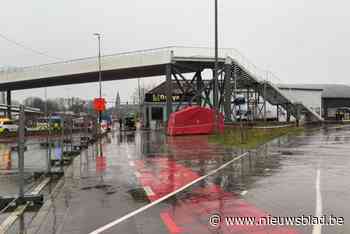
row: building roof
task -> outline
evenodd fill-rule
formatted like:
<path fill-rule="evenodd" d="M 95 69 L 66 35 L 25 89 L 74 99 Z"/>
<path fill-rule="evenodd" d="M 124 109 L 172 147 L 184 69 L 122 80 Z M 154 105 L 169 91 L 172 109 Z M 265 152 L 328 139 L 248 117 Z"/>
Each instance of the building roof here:
<path fill-rule="evenodd" d="M 277 87 L 281 89 L 288 89 L 309 90 L 323 90 L 322 93 L 322 98 L 350 98 L 350 86 L 341 84 L 277 84 Z"/>

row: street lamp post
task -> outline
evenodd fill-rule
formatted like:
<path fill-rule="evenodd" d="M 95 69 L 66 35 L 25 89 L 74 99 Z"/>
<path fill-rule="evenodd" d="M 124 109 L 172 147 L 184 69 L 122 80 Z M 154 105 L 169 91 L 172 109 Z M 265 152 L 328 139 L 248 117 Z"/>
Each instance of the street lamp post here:
<path fill-rule="evenodd" d="M 219 117 L 219 109 L 218 90 L 218 0 L 215 0 L 215 45 L 215 55 L 213 81 L 213 102 L 215 110 L 215 124 L 214 124 L 216 133 L 218 131 Z"/>
<path fill-rule="evenodd" d="M 99 74 L 99 97 L 101 100 L 102 96 L 102 79 L 101 62 L 101 34 L 99 33 L 92 34 L 98 38 L 98 58 Z M 102 118 L 102 114 L 100 110 L 99 113 L 99 117 L 98 115 L 99 121 L 99 125 L 101 125 Z"/>

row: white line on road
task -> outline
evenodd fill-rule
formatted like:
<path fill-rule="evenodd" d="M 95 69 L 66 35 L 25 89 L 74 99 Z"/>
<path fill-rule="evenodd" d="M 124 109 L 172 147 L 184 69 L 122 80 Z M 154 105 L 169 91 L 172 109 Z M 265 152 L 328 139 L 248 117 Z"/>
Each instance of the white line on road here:
<path fill-rule="evenodd" d="M 316 180 L 316 205 L 315 216 L 317 217 L 321 217 L 322 215 L 322 199 L 321 195 L 320 180 L 320 168 L 317 169 Z M 322 228 L 321 224 L 317 224 L 313 226 L 313 229 L 312 234 L 321 234 L 322 230 Z"/>
<path fill-rule="evenodd" d="M 182 191 L 186 189 L 196 183 L 203 180 L 221 170 L 229 165 L 235 161 L 236 161 L 249 154 L 249 152 L 247 152 L 243 154 L 236 157 L 217 168 L 211 171 L 207 174 L 200 177 L 196 179 L 190 183 L 154 201 L 145 206 L 142 207 L 134 211 L 129 213 L 124 216 L 113 221 L 89 233 L 90 234 L 98 234 L 103 232 L 124 221 L 160 203 L 165 200 Z"/>

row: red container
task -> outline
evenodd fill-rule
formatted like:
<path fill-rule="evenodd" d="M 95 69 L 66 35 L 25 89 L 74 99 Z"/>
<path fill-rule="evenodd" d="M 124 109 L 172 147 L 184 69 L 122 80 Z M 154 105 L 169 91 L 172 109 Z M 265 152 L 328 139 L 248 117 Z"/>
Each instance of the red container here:
<path fill-rule="evenodd" d="M 196 106 L 190 106 L 173 113 L 170 115 L 168 123 L 167 134 L 171 136 L 182 135 L 210 134 L 214 133 L 215 119 L 215 112 L 213 109 Z M 219 116 L 218 127 L 220 132 L 223 132 L 224 128 L 224 119 L 222 114 L 220 112 Z"/>

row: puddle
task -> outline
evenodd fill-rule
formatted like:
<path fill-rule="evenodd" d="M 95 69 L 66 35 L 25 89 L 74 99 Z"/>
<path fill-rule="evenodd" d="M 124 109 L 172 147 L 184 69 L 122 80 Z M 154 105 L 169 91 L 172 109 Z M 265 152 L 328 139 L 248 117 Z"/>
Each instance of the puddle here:
<path fill-rule="evenodd" d="M 303 155 L 306 153 L 302 151 L 293 151 L 283 150 L 285 151 L 280 151 L 278 152 L 282 154 L 280 155 Z"/>

